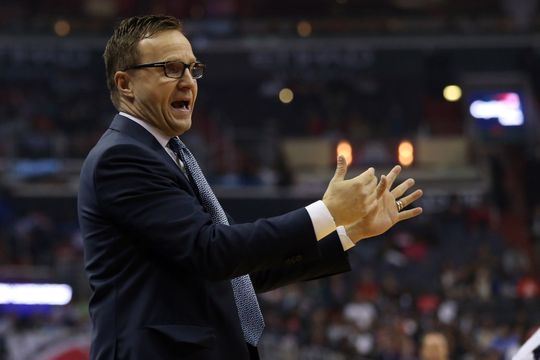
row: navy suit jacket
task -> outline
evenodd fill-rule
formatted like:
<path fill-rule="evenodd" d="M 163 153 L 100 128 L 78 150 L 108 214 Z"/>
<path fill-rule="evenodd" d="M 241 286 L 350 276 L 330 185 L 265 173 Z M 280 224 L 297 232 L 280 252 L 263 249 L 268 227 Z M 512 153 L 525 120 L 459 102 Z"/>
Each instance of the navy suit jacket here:
<path fill-rule="evenodd" d="M 84 242 L 85 267 L 92 292 L 89 307 L 93 328 L 92 333 L 91 360 L 120 359 L 139 360 L 174 359 L 253 359 L 259 356 L 244 341 L 229 279 L 248 273 L 257 292 L 264 292 L 293 282 L 312 279 L 349 270 L 349 263 L 335 232 L 317 242 L 309 215 L 303 208 L 279 216 L 245 224 L 214 224 L 189 182 L 165 150 L 151 134 L 138 124 L 117 114 L 109 128 L 89 154 L 82 168 L 78 201 L 79 220 Z"/>

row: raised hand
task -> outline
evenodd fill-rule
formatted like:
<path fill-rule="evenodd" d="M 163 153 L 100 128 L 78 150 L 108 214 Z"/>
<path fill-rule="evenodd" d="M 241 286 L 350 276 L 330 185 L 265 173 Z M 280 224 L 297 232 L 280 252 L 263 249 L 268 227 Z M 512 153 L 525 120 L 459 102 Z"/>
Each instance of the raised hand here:
<path fill-rule="evenodd" d="M 354 178 L 347 180 L 345 178 L 347 171 L 347 163 L 343 156 L 339 155 L 335 175 L 331 180 L 322 200 L 325 204 L 333 217 L 337 226 L 349 224 L 357 221 L 373 211 L 377 206 L 378 202 L 376 190 L 377 184 L 377 179 L 373 168 L 370 168 Z"/>
<path fill-rule="evenodd" d="M 385 232 L 397 223 L 401 221 L 415 217 L 422 213 L 422 207 L 417 207 L 406 210 L 402 210 L 413 202 L 419 199 L 423 194 L 422 190 L 417 190 L 408 195 L 403 196 L 415 183 L 414 179 L 410 178 L 400 184 L 390 191 L 390 189 L 401 171 L 401 166 L 395 166 L 387 175 L 383 175 L 377 187 L 376 194 L 376 205 L 368 215 L 359 219 L 355 222 L 345 226 L 348 235 L 355 244 L 359 240 L 379 235 Z"/>

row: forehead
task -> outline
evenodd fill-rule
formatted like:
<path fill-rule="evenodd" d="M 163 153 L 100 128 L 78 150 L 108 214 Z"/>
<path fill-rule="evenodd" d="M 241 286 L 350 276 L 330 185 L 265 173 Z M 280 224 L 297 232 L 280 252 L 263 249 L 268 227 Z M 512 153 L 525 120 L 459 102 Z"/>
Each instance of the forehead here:
<path fill-rule="evenodd" d="M 191 62 L 195 60 L 191 45 L 188 39 L 178 30 L 167 30 L 155 34 L 151 37 L 145 38 L 140 41 L 138 45 L 138 50 L 141 62 L 153 62 L 169 60 L 181 60 Z"/>

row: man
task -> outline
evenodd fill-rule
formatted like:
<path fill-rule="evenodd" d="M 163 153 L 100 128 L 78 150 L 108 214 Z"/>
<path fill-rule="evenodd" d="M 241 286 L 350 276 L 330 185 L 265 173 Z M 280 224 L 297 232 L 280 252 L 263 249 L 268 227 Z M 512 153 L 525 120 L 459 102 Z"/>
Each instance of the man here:
<path fill-rule="evenodd" d="M 349 270 L 346 251 L 360 239 L 380 234 L 398 222 L 421 214 L 421 208 L 398 211 L 420 197 L 420 189 L 407 196 L 402 196 L 415 182 L 410 179 L 389 191 L 400 170 L 398 166 L 378 183 L 372 168 L 352 179 L 345 180 L 347 165 L 343 157 L 339 158 L 336 173 L 321 201 L 280 216 L 245 224 L 231 224 L 208 185 L 194 158 L 177 137 L 189 129 L 198 89 L 197 80 L 204 73 L 204 65 L 198 61 L 176 18 L 165 16 L 145 16 L 127 19 L 121 22 L 106 46 L 104 56 L 111 98 L 119 113 L 86 159 L 81 172 L 78 209 L 81 229 L 84 238 L 85 266 L 92 291 L 89 308 L 93 326 L 91 359 L 258 359 L 256 347 L 265 326 L 253 291 L 267 291 L 292 282 L 312 279 Z"/>

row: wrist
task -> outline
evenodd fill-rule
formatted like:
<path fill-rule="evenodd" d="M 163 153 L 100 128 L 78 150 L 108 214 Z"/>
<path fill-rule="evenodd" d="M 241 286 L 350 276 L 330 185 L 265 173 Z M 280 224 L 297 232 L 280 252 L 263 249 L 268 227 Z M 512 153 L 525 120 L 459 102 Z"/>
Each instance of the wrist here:
<path fill-rule="evenodd" d="M 340 210 L 339 204 L 330 197 L 325 195 L 321 200 L 322 202 L 326 207 L 330 215 L 333 219 L 336 225 L 336 226 L 345 225 L 345 223 L 342 218 L 343 218 L 342 213 L 338 210 Z"/>
<path fill-rule="evenodd" d="M 363 232 L 358 229 L 358 224 L 350 224 L 345 226 L 344 225 L 344 230 L 352 242 L 355 244 L 361 240 L 362 240 L 367 237 Z"/>

